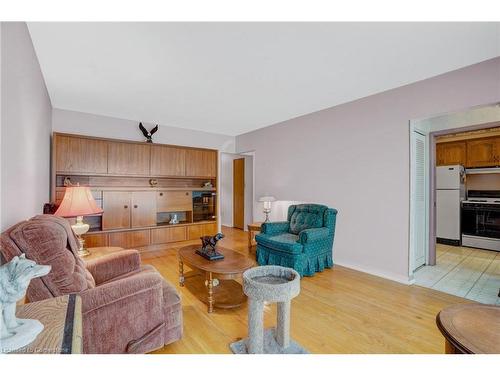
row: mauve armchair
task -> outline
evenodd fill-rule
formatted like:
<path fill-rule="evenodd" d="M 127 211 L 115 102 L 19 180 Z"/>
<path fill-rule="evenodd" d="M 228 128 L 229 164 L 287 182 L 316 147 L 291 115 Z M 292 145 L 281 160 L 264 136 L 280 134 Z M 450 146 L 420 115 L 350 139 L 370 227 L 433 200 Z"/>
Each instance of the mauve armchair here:
<path fill-rule="evenodd" d="M 302 276 L 310 276 L 333 266 L 333 245 L 335 230 L 337 210 L 323 205 L 313 204 L 301 204 L 299 205 L 291 205 L 288 210 L 287 221 L 279 222 L 264 222 L 261 227 L 261 233 L 256 236 L 257 247 L 256 252 L 256 259 L 259 265 L 277 265 L 295 269 Z"/>
<path fill-rule="evenodd" d="M 83 329 L 83 348 L 85 353 L 147 353 L 182 338 L 182 312 L 180 298 L 175 288 L 170 284 L 150 265 L 141 265 L 139 252 L 135 250 L 126 250 L 88 261 L 86 265 L 77 254 L 78 246 L 74 235 L 68 222 L 64 219 L 50 215 L 39 215 L 29 220 L 21 222 L 2 233 L 0 250 L 3 258 L 7 261 L 25 252 L 27 258 L 35 261 L 40 264 L 51 265 L 52 269 L 48 275 L 32 280 L 27 291 L 27 298 L 31 302 L 72 293 L 80 294 L 82 301 Z"/>

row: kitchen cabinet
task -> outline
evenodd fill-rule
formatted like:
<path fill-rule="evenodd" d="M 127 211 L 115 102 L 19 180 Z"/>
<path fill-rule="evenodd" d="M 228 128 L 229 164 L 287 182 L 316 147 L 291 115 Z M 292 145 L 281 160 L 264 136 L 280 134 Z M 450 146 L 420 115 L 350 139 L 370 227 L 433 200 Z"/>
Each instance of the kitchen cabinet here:
<path fill-rule="evenodd" d="M 192 195 L 191 191 L 162 191 L 157 193 L 156 200 L 157 198 L 157 212 L 171 212 L 188 211 L 192 211 L 193 207 L 192 202 Z"/>
<path fill-rule="evenodd" d="M 211 150 L 187 149 L 186 152 L 185 171 L 185 175 L 189 177 L 197 176 L 204 177 L 216 177 L 217 173 L 217 151 Z"/>
<path fill-rule="evenodd" d="M 500 137 L 493 137 L 489 138 L 485 138 L 474 140 L 467 140 L 467 161 L 466 166 L 470 168 L 479 167 L 489 167 L 496 166 L 500 165 Z"/>
<path fill-rule="evenodd" d="M 121 175 L 141 175 L 148 176 L 150 173 L 150 145 L 124 142 L 108 142 L 108 174 Z"/>
<path fill-rule="evenodd" d="M 449 165 L 465 165 L 467 161 L 467 145 L 465 141 L 461 142 L 450 142 L 440 143 L 436 144 L 436 166 Z"/>
<path fill-rule="evenodd" d="M 107 141 L 87 138 L 82 138 L 75 136 L 65 136 L 56 134 L 54 137 L 54 143 L 53 147 L 55 151 L 55 171 L 63 173 L 72 173 L 107 174 Z"/>
<path fill-rule="evenodd" d="M 151 145 L 151 176 L 185 176 L 186 149 L 178 147 L 159 145 Z"/>

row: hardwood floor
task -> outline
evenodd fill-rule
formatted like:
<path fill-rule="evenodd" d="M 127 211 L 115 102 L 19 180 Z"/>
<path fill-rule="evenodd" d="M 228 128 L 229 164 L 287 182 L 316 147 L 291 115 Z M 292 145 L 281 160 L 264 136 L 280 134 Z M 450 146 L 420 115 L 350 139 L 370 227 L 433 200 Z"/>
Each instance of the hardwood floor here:
<path fill-rule="evenodd" d="M 500 285 L 500 252 L 463 247 L 459 247 L 440 244 L 437 244 L 436 249 L 437 253 L 436 266 L 425 266 L 419 269 L 415 274 L 416 284 L 483 303 L 500 305 L 500 297 L 498 297 Z"/>
<path fill-rule="evenodd" d="M 385 279 L 339 266 L 301 280 L 301 294 L 292 301 L 291 336 L 312 353 L 444 353 L 444 340 L 435 323 L 436 314 L 443 308 L 454 303 L 466 303 L 470 301 L 434 290 L 417 286 L 407 286 Z M 189 292 L 188 288 L 178 287 L 178 266 L 176 253 L 179 246 L 170 246 L 164 249 L 142 254 L 143 262 L 154 265 L 180 292 L 182 298 L 184 322 L 184 336 L 182 340 L 164 347 L 154 353 L 230 353 L 229 344 L 247 335 L 247 311 L 246 304 L 234 310 L 217 310 L 208 315 L 205 305 Z M 247 247 L 247 233 L 237 229 L 222 227 L 225 236 L 220 245 L 234 249 L 253 258 L 255 253 Z M 275 326 L 276 305 L 268 305 L 265 312 L 265 327 Z"/>

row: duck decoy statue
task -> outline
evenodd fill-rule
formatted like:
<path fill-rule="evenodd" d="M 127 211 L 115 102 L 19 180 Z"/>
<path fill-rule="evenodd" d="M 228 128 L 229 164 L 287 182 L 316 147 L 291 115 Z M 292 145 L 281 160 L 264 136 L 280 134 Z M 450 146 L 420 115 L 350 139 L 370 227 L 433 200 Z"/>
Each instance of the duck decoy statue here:
<path fill-rule="evenodd" d="M 142 122 L 140 122 L 139 127 L 143 134 L 146 138 L 146 142 L 149 143 L 153 143 L 152 136 L 158 129 L 158 125 L 157 125 L 150 131 L 147 130 L 142 124 Z"/>

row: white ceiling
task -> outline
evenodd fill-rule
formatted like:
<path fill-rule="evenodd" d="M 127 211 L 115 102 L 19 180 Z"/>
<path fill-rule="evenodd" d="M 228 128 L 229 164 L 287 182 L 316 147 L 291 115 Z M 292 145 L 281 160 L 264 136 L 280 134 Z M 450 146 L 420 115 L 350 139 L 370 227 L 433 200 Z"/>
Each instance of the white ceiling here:
<path fill-rule="evenodd" d="M 157 23 L 93 23 L 32 23 L 28 25 L 54 107 L 230 135 L 236 135 L 443 73 L 500 55 L 500 23 Z"/>

